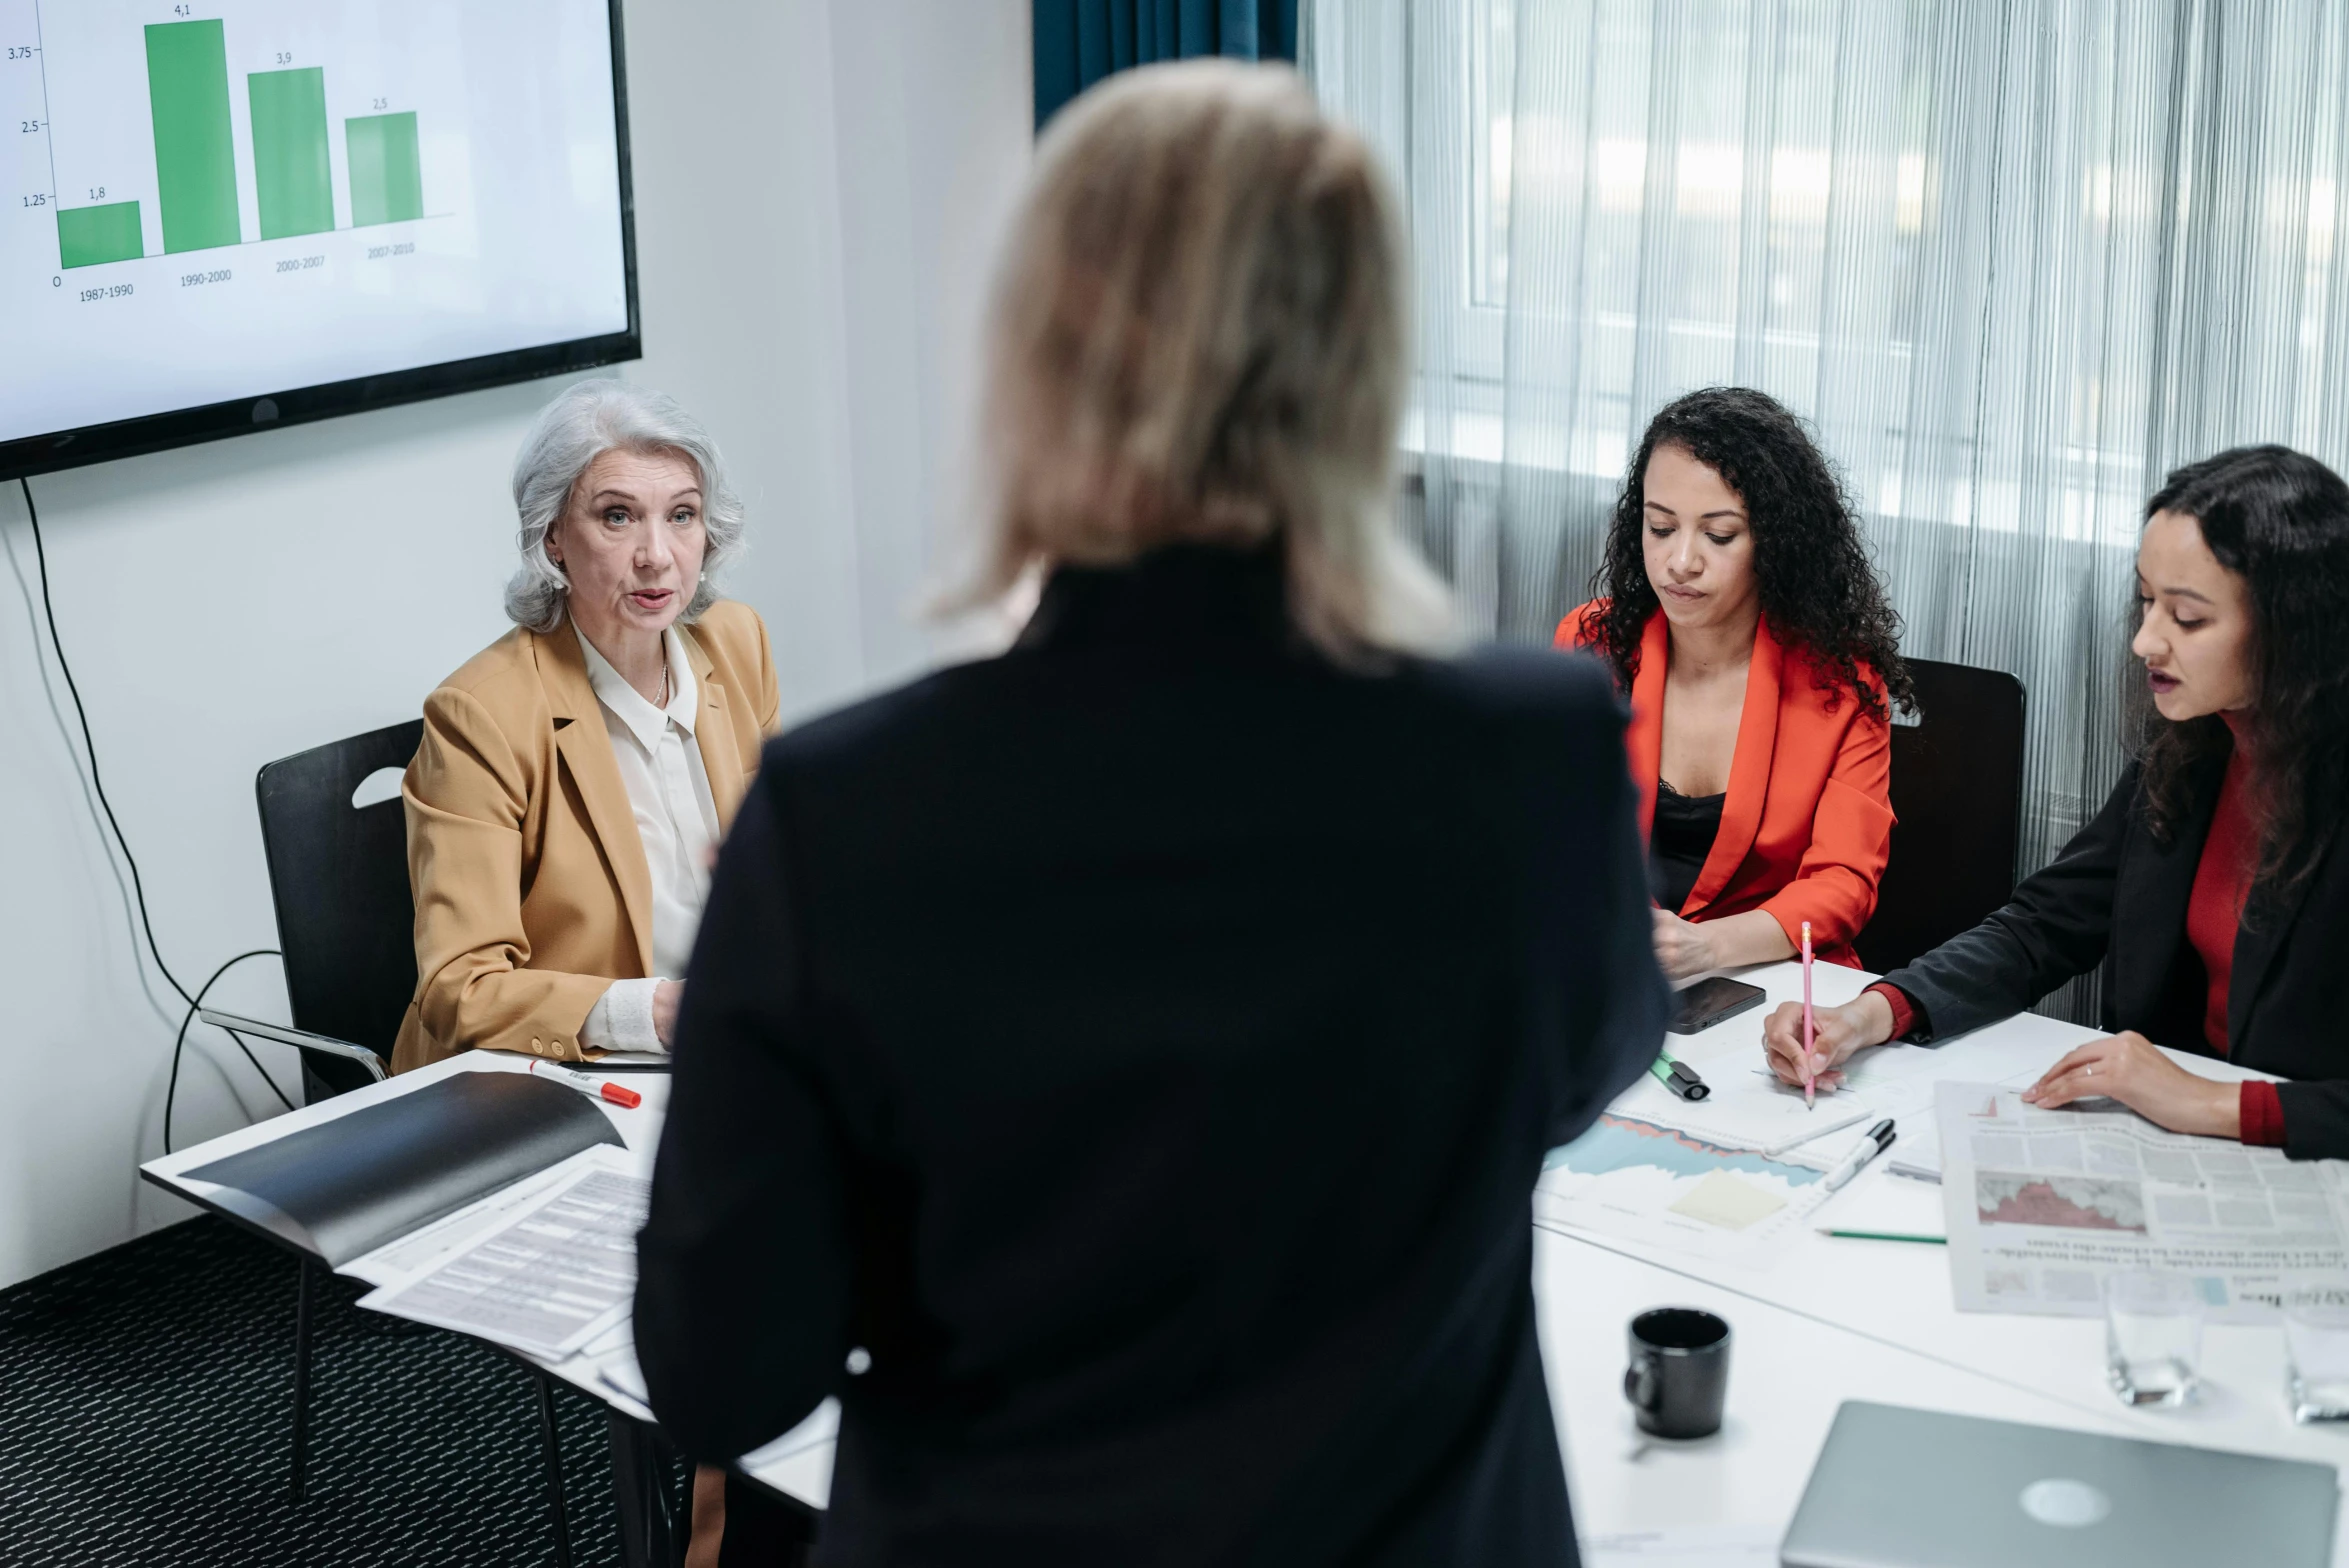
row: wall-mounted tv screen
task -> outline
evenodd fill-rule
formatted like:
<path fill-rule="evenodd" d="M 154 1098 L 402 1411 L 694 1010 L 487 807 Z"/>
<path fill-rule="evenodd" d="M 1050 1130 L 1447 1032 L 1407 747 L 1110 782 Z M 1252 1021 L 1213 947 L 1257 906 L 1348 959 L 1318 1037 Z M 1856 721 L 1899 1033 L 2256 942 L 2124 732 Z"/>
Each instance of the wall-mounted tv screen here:
<path fill-rule="evenodd" d="M 37 473 L 246 431 L 638 357 L 638 331 L 619 0 L 0 0 L 0 180 L 0 477 Z"/>

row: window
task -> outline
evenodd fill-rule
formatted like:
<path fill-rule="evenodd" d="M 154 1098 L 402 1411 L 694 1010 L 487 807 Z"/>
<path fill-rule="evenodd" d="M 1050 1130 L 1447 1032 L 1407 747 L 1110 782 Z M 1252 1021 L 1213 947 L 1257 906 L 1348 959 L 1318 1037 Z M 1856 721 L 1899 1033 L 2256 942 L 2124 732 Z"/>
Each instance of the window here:
<path fill-rule="evenodd" d="M 1722 382 L 1762 388 L 1805 418 L 1848 481 L 1912 655 L 2010 670 L 2029 692 L 2024 869 L 2043 863 L 2106 794 L 2121 767 L 2130 569 L 2143 500 L 2175 465 L 2239 443 L 2277 440 L 2349 467 L 2349 262 L 2333 245 L 2349 220 L 2349 9 L 2332 0 L 2069 0 L 2063 5 L 1988 6 L 1961 0 L 1306 0 L 1301 61 L 1326 106 L 1364 131 L 1401 185 L 1419 285 L 1417 394 L 1404 437 L 1419 482 L 1406 518 L 1484 631 L 1540 640 L 1586 591 L 1631 446 L 1651 412 L 1685 389 Z"/>

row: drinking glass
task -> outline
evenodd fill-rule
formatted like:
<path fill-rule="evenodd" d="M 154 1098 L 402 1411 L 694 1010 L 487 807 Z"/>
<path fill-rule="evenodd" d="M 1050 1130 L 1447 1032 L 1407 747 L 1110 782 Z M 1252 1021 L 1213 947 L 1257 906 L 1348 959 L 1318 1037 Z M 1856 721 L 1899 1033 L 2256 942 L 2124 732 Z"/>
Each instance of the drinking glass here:
<path fill-rule="evenodd" d="M 2294 1420 L 2302 1424 L 2349 1419 L 2349 1305 L 2343 1305 L 2340 1290 L 2287 1291 L 2282 1304 L 2288 1363 L 2288 1388 Z"/>
<path fill-rule="evenodd" d="M 2108 1380 L 2123 1402 L 2137 1406 L 2172 1407 L 2192 1399 L 2198 1378 L 2205 1305 L 2193 1279 L 2184 1275 L 2144 1270 L 2120 1270 L 2108 1275 L 2105 1284 Z"/>

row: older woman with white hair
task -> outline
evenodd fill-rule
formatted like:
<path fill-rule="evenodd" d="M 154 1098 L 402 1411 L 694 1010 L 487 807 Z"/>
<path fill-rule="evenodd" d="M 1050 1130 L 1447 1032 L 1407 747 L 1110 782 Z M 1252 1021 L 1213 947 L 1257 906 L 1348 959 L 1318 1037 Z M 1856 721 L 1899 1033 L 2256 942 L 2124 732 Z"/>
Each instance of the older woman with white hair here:
<path fill-rule="evenodd" d="M 741 547 L 743 515 L 711 438 L 672 398 L 612 378 L 573 384 L 546 408 L 522 446 L 513 477 L 522 561 L 504 595 L 515 628 L 446 679 L 425 701 L 423 741 L 404 778 L 419 984 L 395 1046 L 395 1072 L 478 1047 L 574 1061 L 609 1050 L 664 1051 L 670 1042 L 712 858 L 778 718 L 779 696 L 764 624 L 747 606 L 717 599 L 716 574 Z"/>
<path fill-rule="evenodd" d="M 1041 573 L 1043 596 L 1017 646 L 823 718 L 773 743 L 721 859 L 705 922 L 640 1254 L 635 1343 L 655 1412 L 685 1452 L 720 1461 L 767 1443 L 832 1395 L 843 1413 L 817 1560 L 826 1564 L 1570 1564 L 1576 1544 L 1536 1336 L 1528 1204 L 1544 1158 L 1655 1060 L 1665 1014 L 1619 708 L 1607 673 L 1583 657 L 1522 650 L 1450 658 L 1447 595 L 1388 525 L 1397 427 L 1406 385 L 1402 239 L 1372 156 L 1288 71 L 1219 62 L 1145 68 L 1111 79 L 1048 129 L 996 296 L 990 396 L 999 476 L 978 581 L 987 599 Z"/>

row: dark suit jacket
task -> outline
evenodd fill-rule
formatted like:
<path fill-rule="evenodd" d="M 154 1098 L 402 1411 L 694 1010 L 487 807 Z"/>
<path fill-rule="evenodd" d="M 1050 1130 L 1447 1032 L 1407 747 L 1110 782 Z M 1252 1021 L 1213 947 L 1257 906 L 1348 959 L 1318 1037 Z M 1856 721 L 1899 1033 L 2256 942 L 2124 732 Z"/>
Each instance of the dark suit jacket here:
<path fill-rule="evenodd" d="M 2158 1045 L 2210 1055 L 2202 1033 L 2208 973 L 2184 934 L 2188 902 L 2224 768 L 2224 757 L 2206 762 L 2188 782 L 2192 809 L 2170 846 L 2156 843 L 2145 817 L 2138 769 L 2131 765 L 2100 812 L 2046 868 L 2020 884 L 2009 904 L 1975 928 L 1886 977 L 1925 1013 L 1919 1036 L 1950 1037 L 2015 1014 L 2070 978 L 2102 964 L 2102 1028 L 2139 1031 Z M 2295 1158 L 2349 1157 L 2349 1017 L 2343 1009 L 2344 956 L 2349 954 L 2349 859 L 2328 846 L 2296 897 L 2280 900 L 2255 891 L 2238 932 L 2228 995 L 2229 1058 L 2241 1065 L 2300 1081 L 2279 1086 L 2289 1154 Z"/>
<path fill-rule="evenodd" d="M 1657 1055 L 1664 1015 L 1617 702 L 1596 664 L 1536 651 L 1344 674 L 1287 634 L 1277 560 L 1186 548 L 1123 571 L 1060 571 L 1020 647 L 834 714 L 773 742 L 722 856 L 693 962 L 641 1262 L 635 1334 L 654 1409 L 688 1453 L 722 1459 L 767 1442 L 836 1393 L 844 1408 L 822 1564 L 1568 1564 L 1576 1550 L 1534 1329 L 1529 1198 L 1546 1148 L 1583 1127 Z"/>

